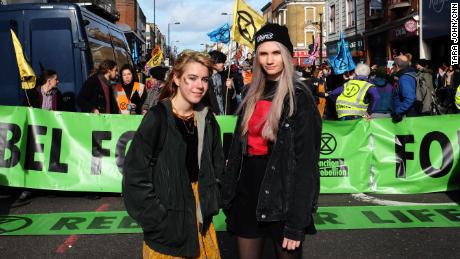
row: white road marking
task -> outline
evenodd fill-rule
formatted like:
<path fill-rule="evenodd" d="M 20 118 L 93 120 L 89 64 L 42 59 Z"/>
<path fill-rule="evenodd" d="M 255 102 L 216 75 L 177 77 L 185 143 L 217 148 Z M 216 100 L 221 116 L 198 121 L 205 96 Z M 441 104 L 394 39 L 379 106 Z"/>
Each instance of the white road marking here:
<path fill-rule="evenodd" d="M 407 202 L 388 200 L 382 199 L 370 196 L 363 193 L 358 193 L 360 194 L 351 194 L 351 196 L 355 199 L 359 201 L 370 203 L 378 205 L 391 206 L 418 206 L 423 205 L 427 206 L 432 205 L 458 205 L 460 204 L 454 202 L 450 203 L 421 203 Z"/>

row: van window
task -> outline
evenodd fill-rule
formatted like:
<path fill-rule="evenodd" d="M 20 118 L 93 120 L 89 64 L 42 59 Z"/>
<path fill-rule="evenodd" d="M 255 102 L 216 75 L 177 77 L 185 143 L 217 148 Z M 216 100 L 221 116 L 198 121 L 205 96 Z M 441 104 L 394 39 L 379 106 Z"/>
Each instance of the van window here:
<path fill-rule="evenodd" d="M 127 49 L 127 46 L 124 34 L 121 33 L 117 31 L 111 29 L 110 32 L 112 36 L 112 39 L 118 67 L 120 67 L 124 65 L 124 64 L 128 64 L 133 65 L 132 62 L 129 52 Z"/>
<path fill-rule="evenodd" d="M 113 50 L 115 50 L 116 60 L 118 67 L 120 67 L 124 65 L 124 64 L 128 64 L 132 65 L 131 59 L 128 53 L 123 49 L 117 47 Z"/>
<path fill-rule="evenodd" d="M 88 17 L 85 18 L 89 21 L 89 24 L 85 27 L 92 56 L 94 67 L 96 69 L 102 61 L 107 59 L 116 60 L 114 54 L 111 42 L 111 38 L 110 36 L 108 27 Z"/>
<path fill-rule="evenodd" d="M 1 90 L 0 99 L 0 105 L 18 105 L 17 100 L 21 97 L 19 97 L 21 89 L 19 78 L 19 72 L 17 66 L 16 58 L 12 41 L 10 29 L 10 19 L 6 20 L 0 20 L 0 66 L 2 71 L 0 74 Z M 18 37 L 21 36 L 16 33 Z M 19 38 L 20 42 L 22 40 Z"/>
<path fill-rule="evenodd" d="M 44 18 L 42 19 L 34 19 L 30 20 L 30 29 L 31 35 L 30 44 L 32 56 L 31 57 L 32 65 L 38 77 L 40 75 L 42 65 L 45 69 L 52 69 L 57 72 L 59 80 L 59 89 L 63 92 L 74 92 L 75 74 L 75 70 L 73 47 L 73 42 L 71 26 L 71 20 L 68 18 Z"/>

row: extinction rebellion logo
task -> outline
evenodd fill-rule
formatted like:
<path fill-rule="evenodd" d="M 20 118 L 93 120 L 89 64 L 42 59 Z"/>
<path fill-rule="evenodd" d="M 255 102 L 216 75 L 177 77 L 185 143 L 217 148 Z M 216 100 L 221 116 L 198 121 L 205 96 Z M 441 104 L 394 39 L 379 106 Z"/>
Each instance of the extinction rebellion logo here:
<path fill-rule="evenodd" d="M 13 216 L 0 216 L 0 234 L 3 234 L 20 230 L 26 228 L 32 224 L 33 223 L 31 219 L 25 217 Z"/>
<path fill-rule="evenodd" d="M 320 176 L 323 177 L 348 177 L 348 166 L 345 165 L 345 158 L 320 158 L 319 162 Z M 321 141 L 320 152 L 322 157 L 330 155 L 334 153 L 337 147 L 337 141 L 335 137 L 331 134 L 327 133 L 323 133 L 321 137 Z"/>

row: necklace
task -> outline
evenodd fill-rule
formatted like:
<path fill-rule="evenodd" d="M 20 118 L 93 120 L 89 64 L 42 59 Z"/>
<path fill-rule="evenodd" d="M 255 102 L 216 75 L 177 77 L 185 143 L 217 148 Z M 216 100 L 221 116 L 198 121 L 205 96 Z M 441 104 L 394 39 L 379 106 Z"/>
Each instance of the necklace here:
<path fill-rule="evenodd" d="M 179 114 L 176 108 L 175 107 L 173 102 L 171 102 L 172 104 L 173 112 L 175 116 L 181 120 L 183 124 L 185 129 L 189 135 L 191 135 L 195 134 L 195 128 L 197 124 L 195 113 L 196 112 L 193 112 L 189 115 L 184 116 Z M 190 122 L 190 121 L 193 117 L 193 122 Z"/>
<path fill-rule="evenodd" d="M 190 113 L 192 114 L 186 115 L 180 115 L 175 106 L 173 101 L 171 99 L 171 101 L 173 112 L 176 116 L 184 120 L 190 119 L 190 118 L 194 117 L 194 112 Z"/>
<path fill-rule="evenodd" d="M 181 119 L 182 122 L 186 130 L 189 135 L 194 135 L 195 133 L 195 129 L 196 123 L 195 116 L 193 116 L 193 121 L 191 121 L 191 118 L 187 120 L 185 120 Z M 190 127 L 191 129 L 188 128 Z"/>

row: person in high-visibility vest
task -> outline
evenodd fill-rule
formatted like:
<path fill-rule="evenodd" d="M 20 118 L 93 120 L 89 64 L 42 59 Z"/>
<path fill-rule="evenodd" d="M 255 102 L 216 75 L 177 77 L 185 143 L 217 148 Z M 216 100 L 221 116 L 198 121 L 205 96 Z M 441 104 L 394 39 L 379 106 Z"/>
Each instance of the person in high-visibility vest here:
<path fill-rule="evenodd" d="M 336 109 L 339 120 L 350 120 L 362 118 L 370 119 L 373 110 L 380 97 L 374 85 L 367 81 L 370 73 L 370 69 L 368 65 L 364 64 L 358 64 L 356 67 L 354 72 L 355 76 L 341 87 L 339 87 L 325 95 L 328 97 L 337 97 L 336 102 Z"/>
<path fill-rule="evenodd" d="M 135 75 L 134 70 L 131 65 L 127 64 L 120 69 L 120 73 L 121 83 L 116 85 L 113 90 L 118 107 L 121 114 L 141 114 L 142 106 L 145 99 L 145 95 L 144 92 L 145 86 L 137 81 L 134 77 Z"/>
<path fill-rule="evenodd" d="M 457 88 L 456 94 L 455 97 L 455 104 L 458 110 L 459 109 L 460 111 L 460 84 Z"/>

